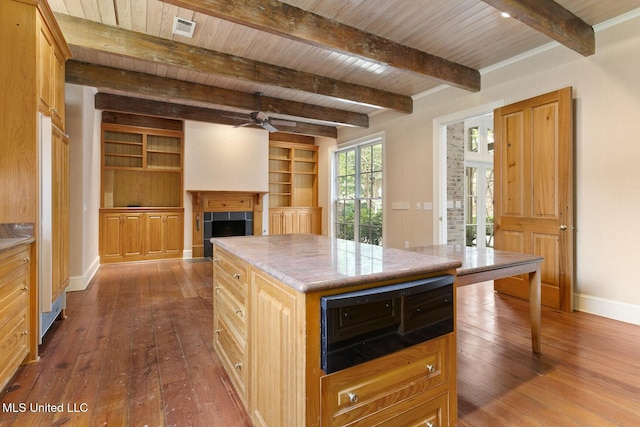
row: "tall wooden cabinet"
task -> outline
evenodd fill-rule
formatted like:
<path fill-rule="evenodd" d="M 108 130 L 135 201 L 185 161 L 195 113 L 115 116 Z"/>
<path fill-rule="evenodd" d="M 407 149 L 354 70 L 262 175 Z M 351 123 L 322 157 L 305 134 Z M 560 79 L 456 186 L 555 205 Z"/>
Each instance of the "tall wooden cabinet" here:
<path fill-rule="evenodd" d="M 71 52 L 46 0 L 1 0 L 0 5 L 0 45 L 2 49 L 0 61 L 0 174 L 2 181 L 0 188 L 0 223 L 33 223 L 35 242 L 31 262 L 34 273 L 28 278 L 32 282 L 29 312 L 29 354 L 26 360 L 36 360 L 40 325 L 40 312 L 51 310 L 51 303 L 63 294 L 69 280 L 69 140 L 65 133 L 65 110 L 64 95 L 65 61 L 71 57 Z M 43 149 L 51 154 L 49 168 L 43 169 Z M 53 190 L 50 194 L 42 194 L 42 184 L 50 182 Z M 49 209 L 43 210 L 43 196 L 50 198 Z M 45 265 L 50 273 L 47 277 L 41 273 Z M 50 243 L 50 250 L 43 251 L 44 243 Z M 44 239 L 43 226 L 50 236 Z"/>
<path fill-rule="evenodd" d="M 321 209 L 318 205 L 318 147 L 313 144 L 313 138 L 309 137 L 302 142 L 270 140 L 269 151 L 269 233 L 274 234 L 307 233 L 321 234 Z"/>
<path fill-rule="evenodd" d="M 183 203 L 183 140 L 182 121 L 149 118 L 105 112 L 103 116 L 102 133 L 102 194 L 100 218 L 100 255 L 102 263 L 182 257 L 184 234 Z"/>

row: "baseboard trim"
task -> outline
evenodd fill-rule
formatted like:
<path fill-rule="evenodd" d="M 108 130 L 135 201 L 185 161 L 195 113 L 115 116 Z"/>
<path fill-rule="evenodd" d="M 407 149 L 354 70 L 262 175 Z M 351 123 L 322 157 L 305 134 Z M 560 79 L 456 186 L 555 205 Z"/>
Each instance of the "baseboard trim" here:
<path fill-rule="evenodd" d="M 86 290 L 87 287 L 100 266 L 100 258 L 96 257 L 94 261 L 82 276 L 78 276 L 70 277 L 69 281 L 69 285 L 66 290 L 67 292 L 74 291 L 81 291 Z"/>
<path fill-rule="evenodd" d="M 606 299 L 589 295 L 576 293 L 574 296 L 574 309 L 580 311 L 636 325 L 640 325 L 640 305 L 636 305 L 618 301 Z"/>

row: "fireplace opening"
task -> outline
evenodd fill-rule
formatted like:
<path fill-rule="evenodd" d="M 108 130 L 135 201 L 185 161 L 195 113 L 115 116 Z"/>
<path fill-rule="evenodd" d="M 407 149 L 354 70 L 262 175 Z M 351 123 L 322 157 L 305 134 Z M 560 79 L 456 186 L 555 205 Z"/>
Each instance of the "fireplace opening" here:
<path fill-rule="evenodd" d="M 205 257 L 213 257 L 212 245 L 210 241 L 211 237 L 245 236 L 253 234 L 253 212 L 248 211 L 246 212 L 205 212 L 203 216 L 204 233 L 203 234 L 203 251 Z"/>
<path fill-rule="evenodd" d="M 225 220 L 221 221 L 212 221 L 212 230 L 211 237 L 245 236 L 246 230 L 246 220 Z"/>

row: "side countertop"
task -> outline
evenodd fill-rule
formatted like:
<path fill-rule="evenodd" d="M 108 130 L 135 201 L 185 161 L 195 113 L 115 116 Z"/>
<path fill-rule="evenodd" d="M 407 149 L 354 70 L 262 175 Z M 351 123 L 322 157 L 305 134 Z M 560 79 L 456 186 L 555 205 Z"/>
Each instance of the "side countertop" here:
<path fill-rule="evenodd" d="M 11 248 L 17 245 L 25 243 L 31 243 L 35 241 L 33 234 L 33 224 L 0 224 L 0 252 Z"/>
<path fill-rule="evenodd" d="M 312 234 L 289 234 L 285 235 L 211 238 L 212 243 L 228 251 L 246 262 L 259 268 L 299 292 L 305 293 L 358 285 L 366 283 L 426 274 L 461 267 L 460 261 L 427 254 L 361 243 Z"/>

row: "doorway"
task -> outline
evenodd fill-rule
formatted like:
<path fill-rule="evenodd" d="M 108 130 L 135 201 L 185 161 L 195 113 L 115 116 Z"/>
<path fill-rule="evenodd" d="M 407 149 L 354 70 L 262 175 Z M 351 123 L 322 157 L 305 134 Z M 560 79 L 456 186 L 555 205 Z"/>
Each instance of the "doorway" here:
<path fill-rule="evenodd" d="M 493 110 L 503 105 L 503 101 L 493 103 L 434 119 L 434 201 L 433 244 L 455 244 L 482 247 L 493 247 Z"/>

